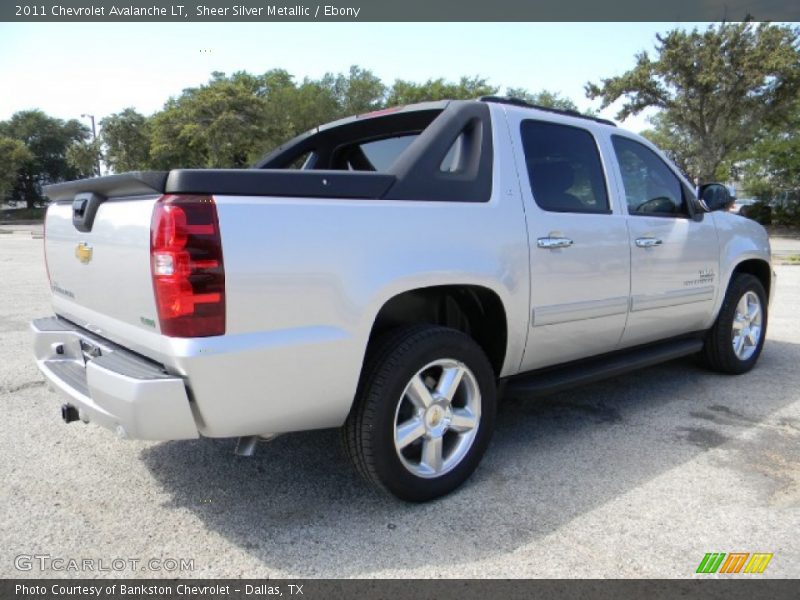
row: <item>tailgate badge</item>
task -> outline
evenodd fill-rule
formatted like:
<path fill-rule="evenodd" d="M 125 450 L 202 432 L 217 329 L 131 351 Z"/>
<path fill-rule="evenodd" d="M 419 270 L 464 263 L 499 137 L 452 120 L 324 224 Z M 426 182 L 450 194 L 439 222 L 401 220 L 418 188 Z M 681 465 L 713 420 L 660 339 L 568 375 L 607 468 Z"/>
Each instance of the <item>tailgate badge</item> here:
<path fill-rule="evenodd" d="M 83 264 L 87 264 L 91 261 L 93 253 L 92 246 L 85 242 L 80 242 L 75 249 L 75 255 L 78 260 Z"/>

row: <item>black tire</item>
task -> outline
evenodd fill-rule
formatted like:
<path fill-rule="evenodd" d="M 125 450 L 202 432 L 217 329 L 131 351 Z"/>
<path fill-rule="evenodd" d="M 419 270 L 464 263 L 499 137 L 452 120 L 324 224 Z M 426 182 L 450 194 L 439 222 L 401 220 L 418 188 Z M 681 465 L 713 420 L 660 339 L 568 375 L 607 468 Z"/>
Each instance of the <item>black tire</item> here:
<path fill-rule="evenodd" d="M 493 370 L 484 352 L 472 338 L 456 330 L 435 326 L 422 325 L 399 328 L 382 337 L 369 350 L 353 408 L 342 430 L 345 449 L 361 475 L 377 487 L 405 501 L 424 502 L 450 493 L 467 480 L 479 463 L 491 439 L 496 414 L 496 382 Z M 426 366 L 441 360 L 455 360 L 466 368 L 472 377 L 466 375 L 456 387 L 458 395 L 465 396 L 464 385 L 468 385 L 473 404 L 480 404 L 480 413 L 471 444 L 464 443 L 465 453 L 451 469 L 439 475 L 419 476 L 405 466 L 400 452 L 395 447 L 395 425 L 409 396 L 404 394 L 412 379 Z M 451 448 L 456 447 L 463 434 L 446 432 L 441 436 L 446 449 L 448 435 L 455 435 L 456 442 Z M 412 452 L 419 441 L 421 456 L 422 446 L 428 439 L 427 434 L 407 447 Z M 430 420 L 437 422 L 438 412 Z M 473 392 L 478 388 L 479 401 Z M 415 414 L 424 424 L 428 421 Z M 459 402 L 454 399 L 453 408 Z"/>
<path fill-rule="evenodd" d="M 704 363 L 710 368 L 721 373 L 732 374 L 740 374 L 750 371 L 756 363 L 762 351 L 766 335 L 768 319 L 767 295 L 759 279 L 752 275 L 741 273 L 735 275 L 730 283 L 718 316 L 713 326 L 707 334 L 702 353 Z M 760 337 L 751 356 L 743 360 L 735 352 L 733 346 L 734 337 L 733 332 L 733 323 L 736 312 L 737 305 L 748 292 L 754 293 L 760 301 L 761 315 L 761 330 Z"/>

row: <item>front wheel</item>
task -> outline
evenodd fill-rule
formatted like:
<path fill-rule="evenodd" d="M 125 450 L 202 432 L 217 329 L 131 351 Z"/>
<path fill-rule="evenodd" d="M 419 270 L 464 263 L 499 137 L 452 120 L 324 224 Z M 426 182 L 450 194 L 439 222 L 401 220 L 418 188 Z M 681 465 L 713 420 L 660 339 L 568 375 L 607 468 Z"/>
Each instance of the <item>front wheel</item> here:
<path fill-rule="evenodd" d="M 489 443 L 494 423 L 496 400 L 496 385 L 493 370 L 484 352 L 472 338 L 456 330 L 431 326 L 413 326 L 399 329 L 380 340 L 370 352 L 354 406 L 342 432 L 346 450 L 360 472 L 372 483 L 406 501 L 422 502 L 447 494 L 462 484 L 476 468 Z"/>
<path fill-rule="evenodd" d="M 708 366 L 717 371 L 732 374 L 740 374 L 751 370 L 757 361 L 762 350 L 766 334 L 768 310 L 765 290 L 759 279 L 749 274 L 739 274 L 731 281 L 715 324 L 708 333 L 703 350 L 703 355 Z"/>

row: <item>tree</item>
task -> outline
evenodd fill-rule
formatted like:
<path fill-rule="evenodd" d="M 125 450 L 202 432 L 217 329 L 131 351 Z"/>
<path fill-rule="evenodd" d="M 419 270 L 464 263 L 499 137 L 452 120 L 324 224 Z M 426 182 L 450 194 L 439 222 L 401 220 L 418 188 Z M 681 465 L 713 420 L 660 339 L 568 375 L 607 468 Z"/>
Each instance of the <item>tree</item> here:
<path fill-rule="evenodd" d="M 318 125 L 335 119 L 342 115 L 332 85 L 327 86 L 306 77 L 300 85 L 295 84 L 293 77 L 284 70 L 274 69 L 261 76 L 265 87 L 265 128 L 259 148 L 259 152 L 264 152 L 297 135 Z"/>
<path fill-rule="evenodd" d="M 288 119 L 291 124 L 291 136 L 296 135 L 309 130 L 321 124 L 346 116 L 335 95 L 333 90 L 322 82 L 305 78 L 301 84 L 292 90 L 291 101 L 285 105 L 280 98 L 271 95 L 269 99 L 270 104 L 280 104 L 281 108 L 289 115 Z"/>
<path fill-rule="evenodd" d="M 16 202 L 23 202 L 30 208 L 43 201 L 41 189 L 42 185 L 76 178 L 80 172 L 66 161 L 66 151 L 73 143 L 86 140 L 90 135 L 89 129 L 76 120 L 65 121 L 48 116 L 40 110 L 29 110 L 15 113 L 10 120 L 0 123 L 0 135 L 20 141 L 25 145 L 30 153 L 17 171 L 17 176 L 12 188 L 11 199 Z"/>
<path fill-rule="evenodd" d="M 111 169 L 117 172 L 122 172 L 147 169 L 150 163 L 150 139 L 151 133 L 149 120 L 133 108 L 127 108 L 121 112 L 110 115 L 100 121 L 101 132 L 100 138 L 105 150 L 105 161 Z"/>
<path fill-rule="evenodd" d="M 672 122 L 669 113 L 662 112 L 649 119 L 653 128 L 640 133 L 664 151 L 673 162 L 682 172 L 690 178 L 695 178 L 702 168 L 699 160 L 698 141 L 688 135 Z M 708 181 L 727 178 L 724 172 L 726 170 L 725 165 L 720 164 L 715 170 L 714 174 L 710 176 L 706 174 L 704 181 Z"/>
<path fill-rule="evenodd" d="M 543 90 L 536 93 L 532 93 L 522 88 L 509 88 L 505 91 L 507 96 L 520 99 L 532 104 L 545 107 L 571 111 L 580 112 L 576 104 L 570 99 L 560 95 L 560 93 Z"/>
<path fill-rule="evenodd" d="M 754 140 L 764 127 L 781 126 L 800 91 L 800 29 L 790 26 L 747 22 L 714 24 L 702 32 L 696 28 L 691 31 L 673 30 L 657 37 L 654 60 L 646 51 L 637 54 L 635 67 L 619 76 L 602 79 L 600 84 L 586 83 L 587 97 L 602 99 L 602 109 L 620 99 L 625 98 L 617 118 L 624 119 L 650 107 L 661 109 L 663 115 L 656 123 L 655 133 L 666 150 L 691 153 L 687 163 L 691 170 L 689 174 L 705 182 L 715 179 L 723 165 Z"/>
<path fill-rule="evenodd" d="M 68 164 L 77 172 L 76 178 L 85 178 L 97 175 L 98 162 L 101 156 L 101 145 L 99 140 L 90 141 L 81 141 L 75 142 L 67 148 L 65 156 Z"/>
<path fill-rule="evenodd" d="M 184 90 L 180 97 L 169 99 L 162 111 L 152 118 L 152 133 L 150 155 L 153 167 L 167 169 L 178 167 L 239 168 L 248 166 L 263 152 L 266 109 L 264 79 L 244 72 L 235 73 L 229 77 L 216 71 L 207 85 Z"/>
<path fill-rule="evenodd" d="M 780 190 L 800 189 L 800 100 L 795 103 L 794 108 L 787 120 L 787 124 L 784 128 L 766 130 L 742 156 L 742 169 L 746 185 L 752 187 L 761 182 L 761 186 L 776 192 Z"/>
<path fill-rule="evenodd" d="M 33 155 L 21 141 L 7 137 L 0 137 L 0 167 L 0 203 L 2 203 L 11 193 L 19 175 L 18 172 L 24 164 L 33 160 Z"/>
<path fill-rule="evenodd" d="M 447 99 L 473 99 L 483 96 L 496 94 L 499 89 L 488 84 L 486 78 L 476 77 L 461 77 L 457 83 L 448 82 L 441 78 L 437 79 L 432 79 L 420 84 L 398 79 L 394 83 L 389 91 L 386 103 L 389 106 L 404 105 L 427 101 L 433 101 Z"/>
<path fill-rule="evenodd" d="M 386 89 L 381 80 L 370 71 L 354 65 L 350 67 L 349 73 L 334 75 L 327 73 L 319 84 L 330 89 L 337 103 L 341 116 L 367 113 L 383 107 Z"/>
<path fill-rule="evenodd" d="M 785 127 L 766 129 L 745 152 L 740 155 L 735 165 L 741 171 L 744 187 L 748 194 L 757 198 L 763 206 L 773 199 L 777 201 L 767 213 L 776 224 L 800 227 L 800 99 L 795 104 Z"/>

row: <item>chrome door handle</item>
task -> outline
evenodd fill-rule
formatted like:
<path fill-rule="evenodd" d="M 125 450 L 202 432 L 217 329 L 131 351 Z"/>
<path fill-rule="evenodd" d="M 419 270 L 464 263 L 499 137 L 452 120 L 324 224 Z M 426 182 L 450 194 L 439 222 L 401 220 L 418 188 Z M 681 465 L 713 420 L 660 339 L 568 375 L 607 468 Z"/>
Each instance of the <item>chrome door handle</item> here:
<path fill-rule="evenodd" d="M 648 248 L 662 245 L 662 240 L 660 239 L 649 237 L 645 237 L 641 238 L 637 238 L 635 241 L 636 246 L 642 248 Z"/>
<path fill-rule="evenodd" d="M 574 242 L 571 239 L 562 237 L 545 237 L 537 239 L 537 247 L 544 249 L 551 249 L 566 248 L 572 246 Z"/>

